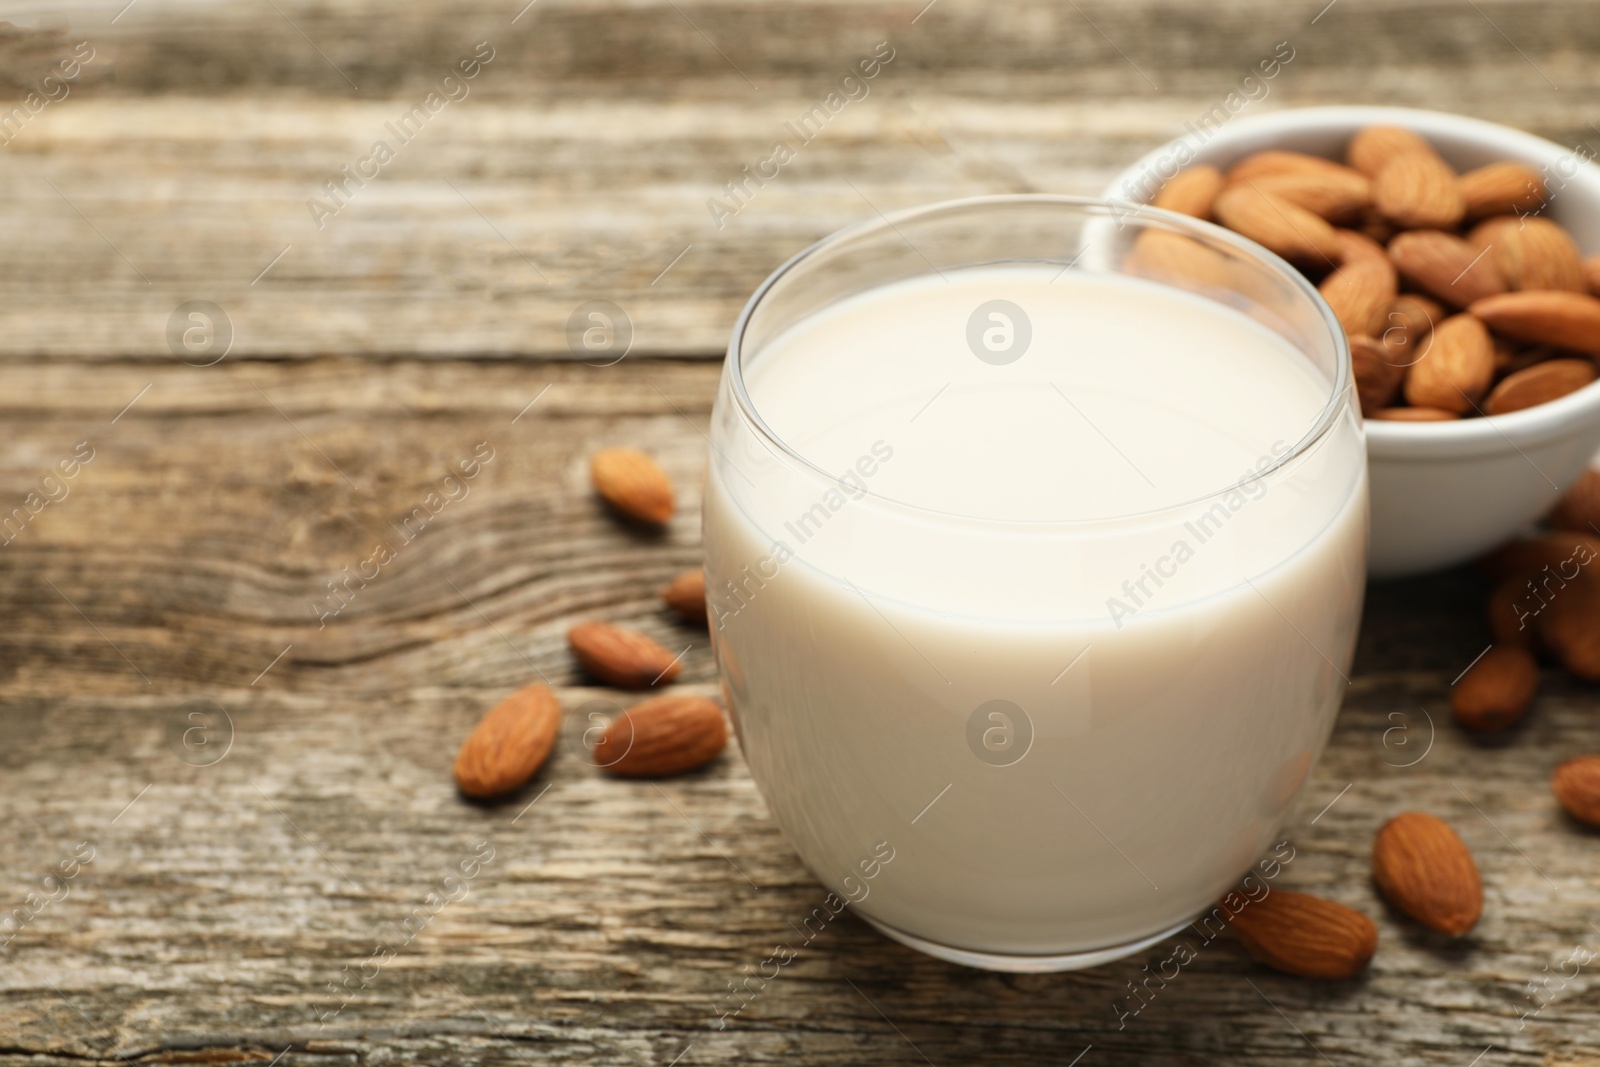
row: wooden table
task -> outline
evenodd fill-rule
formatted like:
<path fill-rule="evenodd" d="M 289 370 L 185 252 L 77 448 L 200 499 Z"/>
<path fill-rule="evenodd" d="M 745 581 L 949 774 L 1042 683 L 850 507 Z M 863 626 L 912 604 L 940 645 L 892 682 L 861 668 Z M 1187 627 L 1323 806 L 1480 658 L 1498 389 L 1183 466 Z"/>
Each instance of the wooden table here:
<path fill-rule="evenodd" d="M 1371 589 L 1350 698 L 1290 831 L 1299 854 L 1283 881 L 1349 902 L 1378 920 L 1381 950 L 1362 979 L 1321 985 L 1275 975 L 1218 941 L 1121 1029 L 1112 1004 L 1157 952 L 1080 973 L 1018 978 L 956 968 L 899 948 L 847 913 L 723 1030 L 724 997 L 824 896 L 771 822 L 736 750 L 705 773 L 655 784 L 604 780 L 584 762 L 576 715 L 550 768 L 508 805 L 466 805 L 449 782 L 454 746 L 489 702 L 542 670 L 571 707 L 621 696 L 589 687 L 562 645 L 568 622 L 593 615 L 631 623 L 685 653 L 687 689 L 716 689 L 706 636 L 663 615 L 655 590 L 698 557 L 698 481 L 719 357 L 736 309 L 766 272 L 812 239 L 878 212 L 950 196 L 1015 191 L 1095 192 L 1121 164 L 1208 111 L 1282 40 L 1295 55 L 1247 111 L 1324 102 L 1395 102 L 1478 114 L 1592 150 L 1600 141 L 1600 20 L 1578 0 L 1129 2 L 662 2 L 281 0 L 208 4 L 119 0 L 26 18 L 0 36 L 0 79 L 18 101 L 85 40 L 92 52 L 63 96 L 13 120 L 1 153 L 0 514 L 25 509 L 0 552 L 3 907 L 16 909 L 0 976 L 0 1062 L 573 1063 L 1433 1063 L 1600 1064 L 1594 967 L 1526 994 L 1579 946 L 1600 950 L 1600 842 L 1560 815 L 1545 784 L 1559 759 L 1600 747 L 1596 693 L 1551 671 L 1527 725 L 1490 742 L 1466 737 L 1448 719 L 1449 684 L 1485 644 L 1479 579 L 1465 572 Z M 1445 815 L 1477 854 L 1487 888 L 1483 923 L 1458 945 L 1423 934 L 1379 903 L 1367 877 L 1370 837 L 1389 813 L 1414 806 Z M 614 442 L 651 449 L 679 482 L 684 508 L 663 537 L 622 531 L 587 494 L 585 456 Z M 715 225 L 708 203 L 885 39 L 895 57 L 781 172 Z M 334 616 L 326 585 L 360 565 L 481 441 L 493 461 Z M 632 352 L 608 368 L 573 359 L 566 323 L 585 300 L 612 300 L 632 321 Z M 470 81 L 442 81 L 482 43 L 493 54 Z M 74 449 L 93 456 L 70 481 L 42 481 Z M 208 323 L 174 311 L 192 300 L 216 305 Z M 475 857 L 475 878 L 445 880 Z"/>

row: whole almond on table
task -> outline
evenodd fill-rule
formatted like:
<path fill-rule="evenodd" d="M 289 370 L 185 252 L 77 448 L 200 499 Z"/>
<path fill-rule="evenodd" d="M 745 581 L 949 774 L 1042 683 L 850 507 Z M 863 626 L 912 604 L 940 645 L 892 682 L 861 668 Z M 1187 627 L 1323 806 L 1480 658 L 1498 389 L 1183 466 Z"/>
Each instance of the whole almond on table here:
<path fill-rule="evenodd" d="M 713 701 L 699 696 L 665 695 L 641 702 L 614 719 L 607 727 L 592 753 L 596 764 L 612 774 L 631 777 L 657 777 L 690 771 L 714 759 L 726 746 L 727 731 L 721 708 Z"/>
<path fill-rule="evenodd" d="M 1385 421 L 1422 422 L 1433 422 L 1459 420 L 1461 416 L 1453 412 L 1435 408 L 1407 407 L 1392 407 L 1379 410 L 1369 417 Z"/>
<path fill-rule="evenodd" d="M 1377 338 L 1384 332 L 1386 315 L 1397 293 L 1397 274 L 1392 264 L 1386 257 L 1378 258 L 1355 253 L 1345 257 L 1341 265 L 1325 278 L 1318 286 L 1319 291 L 1336 315 L 1348 336 L 1362 335 Z M 1355 243 L 1341 234 L 1341 240 L 1350 245 Z"/>
<path fill-rule="evenodd" d="M 530 780 L 547 759 L 559 731 L 561 708 L 555 695 L 546 685 L 534 683 L 517 690 L 498 703 L 482 718 L 460 747 L 454 763 L 453 774 L 458 787 L 463 794 L 477 798 L 495 797 L 514 791 Z"/>
<path fill-rule="evenodd" d="M 1376 949 L 1377 929 L 1368 917 L 1344 905 L 1308 894 L 1278 889 L 1261 899 L 1247 904 L 1229 923 L 1236 938 L 1251 956 L 1279 971 L 1303 977 L 1337 979 L 1352 977 L 1367 965 Z"/>
<path fill-rule="evenodd" d="M 1573 392 L 1595 381 L 1597 372 L 1594 364 L 1586 359 L 1550 359 L 1510 374 L 1495 386 L 1483 404 L 1485 414 L 1494 415 L 1505 414 L 1542 404 Z"/>
<path fill-rule="evenodd" d="M 1467 728 L 1482 732 L 1498 731 L 1507 728 L 1522 718 L 1535 696 L 1538 680 L 1537 663 L 1528 648 L 1515 645 L 1494 645 L 1473 663 L 1456 683 L 1452 691 L 1451 706 L 1455 717 Z"/>
<path fill-rule="evenodd" d="M 1531 652 L 1534 646 L 1531 607 L 1538 603 L 1531 595 L 1530 587 L 1531 572 L 1521 572 L 1505 578 L 1498 582 L 1491 594 L 1486 610 L 1490 630 L 1495 646 L 1517 648 Z"/>
<path fill-rule="evenodd" d="M 1494 356 L 1493 343 L 1484 324 L 1470 314 L 1459 314 L 1446 319 L 1434 329 L 1427 351 L 1411 365 L 1405 379 L 1404 392 L 1408 403 L 1420 407 L 1432 407 L 1463 414 L 1474 411 L 1493 381 Z"/>
<path fill-rule="evenodd" d="M 1544 645 L 1553 652 L 1567 671 L 1587 681 L 1600 681 L 1600 578 L 1589 572 L 1582 572 L 1573 581 L 1539 581 L 1539 592 L 1547 597 L 1535 618 L 1536 630 Z"/>
<path fill-rule="evenodd" d="M 1311 265 L 1336 265 L 1341 255 L 1339 240 L 1332 226 L 1322 218 L 1299 206 L 1258 190 L 1247 183 L 1229 185 L 1217 198 L 1213 206 L 1213 214 L 1220 223 L 1290 261 Z"/>
<path fill-rule="evenodd" d="M 1376 417 L 1394 401 L 1406 373 L 1405 367 L 1391 362 L 1388 350 L 1374 338 L 1357 334 L 1349 338 L 1354 379 L 1361 411 L 1365 417 Z"/>
<path fill-rule="evenodd" d="M 582 666 L 598 679 L 621 688 L 644 688 L 673 681 L 680 673 L 680 664 L 673 654 L 643 634 L 602 622 L 587 622 L 572 627 L 568 633 L 569 646 Z"/>
<path fill-rule="evenodd" d="M 1591 826 L 1600 827 L 1600 756 L 1588 755 L 1567 760 L 1558 766 L 1552 777 L 1552 790 L 1564 809 L 1575 818 Z"/>
<path fill-rule="evenodd" d="M 667 605 L 688 621 L 706 624 L 708 617 L 705 589 L 704 569 L 697 568 L 680 574 L 663 591 L 663 598 Z"/>
<path fill-rule="evenodd" d="M 1217 168 L 1204 164 L 1198 164 L 1181 171 L 1161 187 L 1153 202 L 1153 206 L 1203 219 L 1210 219 L 1213 202 L 1225 183 L 1223 176 Z"/>
<path fill-rule="evenodd" d="M 1259 190 L 1295 204 L 1331 222 L 1348 222 L 1359 219 L 1372 202 L 1371 182 L 1353 169 L 1341 168 L 1336 171 L 1321 173 L 1288 173 L 1249 178 L 1249 183 Z"/>
<path fill-rule="evenodd" d="M 1431 929 L 1458 937 L 1474 927 L 1482 912 L 1483 898 L 1481 879 L 1471 853 L 1449 825 L 1437 817 L 1423 812 L 1405 812 L 1390 819 L 1375 837 L 1372 860 L 1374 880 L 1383 896 L 1396 908 Z"/>
<path fill-rule="evenodd" d="M 1437 155 L 1432 145 L 1418 134 L 1398 126 L 1378 125 L 1365 128 L 1354 135 L 1347 148 L 1347 160 L 1350 166 L 1372 179 L 1393 160 L 1405 155 L 1418 154 L 1426 156 Z"/>
<path fill-rule="evenodd" d="M 1380 214 L 1404 229 L 1450 229 L 1459 225 L 1465 213 L 1465 205 L 1454 170 L 1434 153 L 1409 152 L 1397 156 L 1383 167 L 1372 180 L 1372 203 Z"/>
<path fill-rule="evenodd" d="M 1494 263 L 1463 239 L 1437 230 L 1419 230 L 1396 235 L 1388 246 L 1388 252 L 1400 275 L 1413 286 L 1453 307 L 1463 308 L 1478 300 L 1504 293 L 1505 286 Z"/>
<path fill-rule="evenodd" d="M 1572 566 L 1585 567 L 1600 554 L 1600 537 L 1591 532 L 1558 530 L 1531 537 L 1512 541 L 1488 553 L 1478 561 L 1480 568 L 1493 579 L 1502 580 L 1542 571 L 1546 568 L 1563 567 L 1570 577 Z"/>
<path fill-rule="evenodd" d="M 1600 471 L 1592 467 L 1585 471 L 1560 499 L 1548 518 L 1551 525 L 1557 529 L 1600 534 Z"/>
<path fill-rule="evenodd" d="M 1538 344 L 1546 344 L 1586 352 L 1600 352 L 1600 299 L 1590 295 L 1563 291 L 1541 290 L 1502 293 L 1474 301 L 1469 309 L 1495 332 L 1517 340 Z"/>
<path fill-rule="evenodd" d="M 1226 176 L 1229 183 L 1258 180 L 1264 177 L 1287 175 L 1306 175 L 1330 177 L 1337 181 L 1353 169 L 1335 161 L 1297 151 L 1275 149 L 1258 152 L 1243 158 L 1229 169 Z"/>
<path fill-rule="evenodd" d="M 1546 198 L 1545 182 L 1539 172 L 1522 164 L 1507 161 L 1490 164 L 1462 174 L 1457 182 L 1466 208 L 1466 217 L 1470 220 L 1504 214 L 1522 214 L 1542 207 Z"/>
<path fill-rule="evenodd" d="M 1468 242 L 1494 260 L 1500 275 L 1509 290 L 1565 290 L 1582 293 L 1587 292 L 1587 284 L 1581 258 L 1575 241 L 1561 226 L 1542 218 L 1495 217 L 1480 223 L 1468 234 Z"/>
<path fill-rule="evenodd" d="M 649 455 L 635 449 L 618 447 L 605 449 L 593 455 L 590 465 L 591 479 L 598 494 L 617 511 L 636 521 L 657 525 L 666 523 L 675 511 L 675 498 L 672 483 L 665 473 Z"/>

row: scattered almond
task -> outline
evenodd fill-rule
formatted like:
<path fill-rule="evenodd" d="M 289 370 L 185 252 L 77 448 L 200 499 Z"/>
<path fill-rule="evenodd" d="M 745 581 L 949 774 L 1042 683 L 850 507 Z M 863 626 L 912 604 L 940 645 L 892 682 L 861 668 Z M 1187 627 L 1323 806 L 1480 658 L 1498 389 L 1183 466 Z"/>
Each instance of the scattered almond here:
<path fill-rule="evenodd" d="M 593 750 L 595 763 L 612 774 L 631 777 L 658 777 L 690 771 L 714 759 L 726 746 L 727 730 L 721 709 L 713 700 L 691 695 L 665 695 L 642 701 L 611 721 Z"/>
<path fill-rule="evenodd" d="M 697 568 L 680 574 L 663 591 L 663 598 L 667 605 L 688 621 L 706 624 L 708 616 L 705 591 L 704 569 Z"/>
<path fill-rule="evenodd" d="M 1545 646 L 1552 650 L 1567 671 L 1587 681 L 1600 681 L 1600 578 L 1589 572 L 1581 572 L 1574 580 L 1567 580 L 1558 572 L 1552 580 L 1548 576 L 1540 585 L 1540 592 L 1547 597 L 1536 617 L 1536 629 Z"/>
<path fill-rule="evenodd" d="M 1469 850 L 1449 825 L 1433 815 L 1415 811 L 1402 813 L 1389 820 L 1375 838 L 1372 857 L 1374 881 L 1385 898 L 1399 910 L 1431 929 L 1457 937 L 1472 929 L 1482 912 L 1483 896 L 1480 875 Z"/>
<path fill-rule="evenodd" d="M 548 758 L 559 730 L 562 708 L 549 686 L 534 683 L 517 690 L 506 697 L 485 714 L 462 744 L 455 759 L 453 771 L 457 786 L 463 794 L 477 798 L 496 797 L 513 791 L 530 780 Z"/>
<path fill-rule="evenodd" d="M 1525 571 L 1500 580 L 1492 592 L 1486 611 L 1494 645 L 1531 651 L 1534 645 L 1534 636 L 1528 609 L 1524 604 L 1529 595 L 1529 576 Z"/>
<path fill-rule="evenodd" d="M 1511 726 L 1522 717 L 1531 703 L 1537 689 L 1538 671 L 1536 662 L 1527 648 L 1514 645 L 1495 645 L 1483 654 L 1462 676 L 1452 691 L 1451 707 L 1456 717 L 1467 728 L 1477 731 L 1498 731 Z"/>
<path fill-rule="evenodd" d="M 1522 214 L 1542 207 L 1546 197 L 1545 183 L 1539 172 L 1522 164 L 1507 161 L 1489 164 L 1461 175 L 1458 184 L 1469 220 L 1504 214 Z"/>
<path fill-rule="evenodd" d="M 1582 263 L 1576 243 L 1566 231 L 1555 223 L 1539 218 L 1495 217 L 1481 223 L 1468 234 L 1468 242 L 1491 257 L 1509 290 L 1564 290 L 1583 293 L 1588 291 Z"/>
<path fill-rule="evenodd" d="M 621 688 L 644 688 L 676 679 L 681 666 L 673 654 L 645 635 L 606 623 L 588 622 L 573 626 L 568 633 L 569 646 L 582 666 L 598 679 Z"/>
<path fill-rule="evenodd" d="M 1514 339 L 1537 344 L 1547 344 L 1587 352 L 1600 352 L 1600 299 L 1590 295 L 1562 291 L 1543 290 L 1500 293 L 1474 301 L 1470 309 L 1493 330 Z"/>
<path fill-rule="evenodd" d="M 1218 169 L 1209 165 L 1199 164 L 1181 171 L 1163 185 L 1153 201 L 1153 206 L 1202 219 L 1210 219 L 1213 204 L 1224 183 L 1224 178 Z"/>
<path fill-rule="evenodd" d="M 1346 906 L 1309 894 L 1277 889 L 1260 899 L 1249 903 L 1230 921 L 1235 937 L 1251 956 L 1279 971 L 1303 977 L 1337 979 L 1352 977 L 1367 965 L 1376 949 L 1377 929 L 1368 917 Z"/>
<path fill-rule="evenodd" d="M 1549 517 L 1550 524 L 1557 529 L 1579 531 L 1587 533 L 1600 533 L 1600 471 L 1592 467 L 1587 469 L 1559 500 Z"/>
<path fill-rule="evenodd" d="M 1593 382 L 1597 375 L 1595 365 L 1587 359 L 1550 359 L 1510 374 L 1493 388 L 1483 406 L 1488 415 L 1505 414 L 1548 402 L 1573 392 Z"/>
<path fill-rule="evenodd" d="M 1600 756 L 1588 755 L 1567 760 L 1558 766 L 1552 777 L 1551 786 L 1556 797 L 1566 811 L 1575 818 L 1591 826 L 1600 827 Z"/>
<path fill-rule="evenodd" d="M 1493 262 L 1461 238 L 1436 230 L 1420 230 L 1398 234 L 1389 244 L 1388 251 L 1402 277 L 1428 294 L 1453 307 L 1462 308 L 1477 300 L 1503 293 L 1505 286 Z"/>
<path fill-rule="evenodd" d="M 666 523 L 675 511 L 675 498 L 671 480 L 651 457 L 638 450 L 618 447 L 605 449 L 593 455 L 590 465 L 591 479 L 598 494 L 620 513 L 637 521 L 657 525 Z"/>
<path fill-rule="evenodd" d="M 1382 168 L 1372 180 L 1371 194 L 1373 203 L 1379 213 L 1403 228 L 1451 229 L 1461 222 L 1465 213 L 1465 205 L 1454 170 L 1429 149 L 1428 153 L 1408 152 L 1396 156 Z"/>
<path fill-rule="evenodd" d="M 1216 199 L 1212 212 L 1220 223 L 1293 262 L 1335 264 L 1341 255 L 1338 238 L 1332 226 L 1322 218 L 1299 206 L 1243 183 L 1229 186 Z"/>
<path fill-rule="evenodd" d="M 1493 379 L 1493 344 L 1482 322 L 1470 314 L 1459 314 L 1446 319 L 1434 329 L 1428 350 L 1411 366 L 1403 388 L 1408 403 L 1420 407 L 1432 407 L 1463 414 L 1474 411 L 1478 402 L 1488 390 Z"/>
<path fill-rule="evenodd" d="M 1480 567 L 1492 578 L 1499 580 L 1522 574 L 1538 572 L 1547 567 L 1560 567 L 1570 561 L 1581 568 L 1600 555 L 1600 538 L 1591 533 L 1558 530 L 1534 537 L 1509 542 L 1483 557 L 1479 562 Z"/>

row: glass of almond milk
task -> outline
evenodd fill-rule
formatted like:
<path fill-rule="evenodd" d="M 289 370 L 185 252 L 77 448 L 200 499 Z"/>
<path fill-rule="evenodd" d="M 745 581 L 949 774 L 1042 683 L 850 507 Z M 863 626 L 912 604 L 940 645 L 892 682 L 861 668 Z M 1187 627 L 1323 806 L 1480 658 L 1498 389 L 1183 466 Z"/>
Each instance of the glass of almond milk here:
<path fill-rule="evenodd" d="M 1364 447 L 1343 331 L 1310 284 L 1288 264 L 1230 232 L 1178 215 L 1062 196 L 992 197 L 934 205 L 846 229 L 800 253 L 760 286 L 736 324 L 714 411 L 704 509 L 707 593 L 723 691 L 749 767 L 772 813 L 809 870 L 885 934 L 940 958 L 998 970 L 1039 971 L 1091 966 L 1148 947 L 1212 906 L 1274 841 L 1330 732 L 1344 690 L 1362 603 L 1368 518 Z"/>

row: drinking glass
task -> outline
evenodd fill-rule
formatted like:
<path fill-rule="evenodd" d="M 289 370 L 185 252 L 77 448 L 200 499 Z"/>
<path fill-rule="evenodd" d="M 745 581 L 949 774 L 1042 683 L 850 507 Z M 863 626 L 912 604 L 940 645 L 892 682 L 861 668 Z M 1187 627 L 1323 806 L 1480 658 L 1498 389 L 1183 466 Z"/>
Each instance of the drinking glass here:
<path fill-rule="evenodd" d="M 1004 196 L 937 204 L 850 227 L 800 252 L 760 285 L 737 320 L 713 410 L 704 508 L 707 597 L 723 695 L 755 782 L 785 835 L 814 876 L 884 934 L 940 958 L 997 970 L 1044 971 L 1091 966 L 1151 946 L 1207 910 L 1272 846 L 1329 734 L 1347 682 L 1364 587 L 1368 482 L 1347 344 L 1337 321 L 1300 270 L 1227 230 L 1168 212 L 1066 196 Z M 1211 480 L 1204 456 L 1252 456 Z M 838 445 L 845 428 L 860 455 Z"/>

